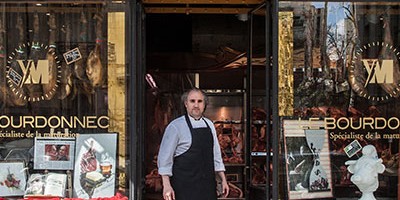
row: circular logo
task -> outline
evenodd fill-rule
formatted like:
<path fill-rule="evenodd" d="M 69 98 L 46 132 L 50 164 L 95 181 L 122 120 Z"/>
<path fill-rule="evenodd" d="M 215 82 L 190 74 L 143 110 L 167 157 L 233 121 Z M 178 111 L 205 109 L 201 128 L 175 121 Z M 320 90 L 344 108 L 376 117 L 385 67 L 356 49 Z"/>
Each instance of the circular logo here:
<path fill-rule="evenodd" d="M 17 98 L 21 98 L 25 101 L 35 102 L 43 100 L 50 100 L 55 94 L 59 86 L 61 74 L 61 67 L 60 62 L 54 48 L 48 46 L 38 42 L 34 42 L 28 43 L 21 44 L 18 48 L 14 49 L 8 57 L 6 69 L 7 85 Z"/>
<path fill-rule="evenodd" d="M 399 78 L 394 75 L 396 74 L 400 75 L 398 71 L 399 58 L 400 52 L 391 45 L 384 42 L 374 42 L 357 48 L 350 67 L 349 68 L 349 81 L 353 89 L 358 95 L 367 99 L 370 101 L 379 102 L 383 102 L 400 96 L 400 87 Z"/>

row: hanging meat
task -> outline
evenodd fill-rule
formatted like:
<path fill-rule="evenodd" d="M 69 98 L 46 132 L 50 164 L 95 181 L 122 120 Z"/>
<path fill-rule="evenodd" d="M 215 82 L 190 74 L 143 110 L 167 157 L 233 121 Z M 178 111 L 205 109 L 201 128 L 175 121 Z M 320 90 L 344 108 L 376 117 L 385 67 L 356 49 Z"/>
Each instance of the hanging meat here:
<path fill-rule="evenodd" d="M 42 88 L 44 97 L 47 101 L 53 98 L 57 91 L 58 84 L 57 81 L 57 70 L 56 55 L 56 46 L 55 42 L 56 42 L 57 29 L 56 22 L 56 18 L 54 13 L 50 13 L 48 22 L 50 34 L 49 39 L 49 48 L 47 53 L 48 67 L 48 83 L 46 83 L 42 84 Z"/>
<path fill-rule="evenodd" d="M 251 169 L 253 174 L 251 182 L 253 185 L 264 184 L 266 183 L 266 173 L 265 169 L 266 167 L 261 164 L 254 163 Z"/>
<path fill-rule="evenodd" d="M 64 99 L 72 93 L 72 95 L 71 99 L 73 99 L 74 98 L 76 94 L 76 90 L 73 84 L 72 69 L 64 62 L 63 61 L 61 68 L 61 75 L 60 88 L 60 93 L 58 98 L 62 100 Z M 65 47 L 66 51 L 70 51 L 71 35 L 71 29 L 70 18 L 66 16 L 65 18 L 66 20 L 66 24 L 64 29 L 62 29 L 65 34 Z"/>
<path fill-rule="evenodd" d="M 391 35 L 390 22 L 390 16 L 387 11 L 386 13 L 383 17 L 384 29 L 384 36 L 383 41 L 384 43 L 380 52 L 379 57 L 380 60 L 393 60 L 393 82 L 391 83 L 383 83 L 379 85 L 384 89 L 386 93 L 387 93 L 391 95 L 396 98 L 400 96 L 400 91 L 398 91 L 398 86 L 397 86 L 400 80 L 399 62 L 395 53 L 397 53 L 385 45 L 392 46 L 393 46 L 393 40 Z"/>
<path fill-rule="evenodd" d="M 244 162 L 243 157 L 243 134 L 232 125 L 230 123 L 229 128 L 224 126 L 224 124 L 217 124 L 219 125 L 215 125 L 217 134 L 217 136 L 221 151 L 223 160 L 225 163 L 236 164 L 240 164 Z"/>
<path fill-rule="evenodd" d="M 2 108 L 6 105 L 7 97 L 7 88 L 5 76 L 2 75 L 6 73 L 6 62 L 5 64 L 6 58 L 4 45 L 5 33 L 5 22 L 2 17 L 0 14 L 0 16 L 0 60 L 0 73 L 2 74 L 0 77 L 0 109 L 4 109 Z"/>
<path fill-rule="evenodd" d="M 104 70 L 101 61 L 101 54 L 102 32 L 102 28 L 103 16 L 101 13 L 97 13 L 94 17 L 96 21 L 96 44 L 94 49 L 90 52 L 87 60 L 86 73 L 87 76 L 91 84 L 94 88 L 101 87 L 103 83 L 104 77 Z"/>
<path fill-rule="evenodd" d="M 242 133 L 234 127 L 232 127 L 232 132 L 230 146 L 231 150 L 233 154 L 229 159 L 229 163 L 239 164 L 244 162 L 242 155 L 243 155 L 243 142 Z"/>
<path fill-rule="evenodd" d="M 242 189 L 237 186 L 234 184 L 230 182 L 228 182 L 229 189 L 229 193 L 227 198 L 241 198 L 243 197 L 243 193 Z"/>
<path fill-rule="evenodd" d="M 11 106 L 23 106 L 27 104 L 27 99 L 24 98 L 26 94 L 26 90 L 25 92 L 22 87 L 16 86 L 17 87 L 13 87 L 12 92 L 9 86 L 6 90 L 7 96 L 7 104 Z M 18 58 L 16 59 L 25 57 L 26 53 L 22 48 L 22 46 L 24 42 L 25 37 L 24 36 L 24 27 L 23 20 L 21 14 L 18 14 L 16 25 L 16 30 L 17 28 L 19 35 L 18 33 L 19 39 L 18 46 L 15 57 Z"/>
<path fill-rule="evenodd" d="M 87 43 L 88 35 L 87 31 L 88 27 L 88 22 L 86 16 L 86 14 L 82 11 L 80 15 L 80 32 L 78 42 L 79 40 L 78 47 L 82 55 L 82 59 L 79 60 L 74 63 L 73 69 L 73 73 L 76 79 L 75 81 L 76 81 L 74 85 L 80 89 L 77 91 L 83 93 L 88 99 L 90 105 L 92 101 L 91 96 L 94 92 L 94 90 L 86 74 L 87 52 Z"/>
<path fill-rule="evenodd" d="M 33 102 L 35 102 L 41 100 L 40 97 L 44 94 L 43 92 L 42 85 L 36 83 L 32 81 L 32 78 L 30 73 L 32 65 L 27 66 L 26 74 L 25 72 L 21 83 L 25 86 L 28 92 L 28 101 Z M 41 48 L 42 48 L 39 42 L 40 39 L 39 35 L 40 31 L 40 20 L 39 16 L 37 12 L 35 12 L 33 16 L 33 39 L 29 53 L 30 54 L 26 57 L 35 61 L 40 60 L 42 56 L 41 53 Z"/>
<path fill-rule="evenodd" d="M 80 27 L 79 42 L 79 46 L 78 46 L 80 51 L 83 56 L 86 56 L 87 48 L 86 41 L 87 43 L 87 21 L 86 16 L 84 12 L 81 12 L 80 21 Z M 75 77 L 79 80 L 87 80 L 87 78 L 85 72 L 85 64 L 84 60 L 85 58 L 79 60 L 74 63 L 74 71 Z"/>
<path fill-rule="evenodd" d="M 170 121 L 173 119 L 174 115 L 173 111 L 176 106 L 174 104 L 173 94 L 163 93 L 158 93 L 156 97 L 156 104 L 154 108 L 154 123 L 152 126 L 152 131 L 155 133 L 159 134 L 163 134 L 165 129 Z"/>
<path fill-rule="evenodd" d="M 364 59 L 362 53 L 371 53 L 365 50 L 355 53 L 354 64 L 353 68 L 350 70 L 349 81 L 354 91 L 360 96 L 367 97 L 371 100 L 375 100 L 377 101 L 384 100 L 390 96 L 396 98 L 400 96 L 400 92 L 398 86 L 400 79 L 399 62 L 396 55 L 399 52 L 393 47 L 394 45 L 393 40 L 391 35 L 390 20 L 390 16 L 388 10 L 382 15 L 383 25 L 383 42 L 372 42 L 367 46 L 373 55 L 374 53 L 370 48 L 376 47 L 380 48 L 378 57 L 378 61 L 375 60 L 375 54 L 370 60 Z M 383 75 L 374 74 L 379 70 L 375 68 L 379 65 L 372 63 L 373 62 L 379 62 L 382 71 L 383 64 L 383 60 L 393 61 L 391 69 L 393 71 L 386 71 L 386 75 L 385 80 L 378 82 L 378 77 Z M 387 95 L 378 94 L 372 95 L 369 93 L 374 92 L 378 92 L 376 87 L 380 87 Z M 363 62 L 371 62 L 366 65 L 370 65 L 370 69 L 364 66 Z M 354 103 L 353 99 L 350 104 Z M 365 46 L 360 48 L 365 49 Z M 366 86 L 371 86 L 371 90 L 369 87 Z M 369 84 L 371 83 L 377 83 L 375 84 Z"/>
<path fill-rule="evenodd" d="M 145 183 L 147 187 L 152 189 L 156 192 L 158 192 L 162 191 L 163 185 L 162 187 L 162 182 L 161 175 L 158 174 L 158 169 L 156 168 L 152 170 L 151 171 L 151 172 L 145 176 Z"/>

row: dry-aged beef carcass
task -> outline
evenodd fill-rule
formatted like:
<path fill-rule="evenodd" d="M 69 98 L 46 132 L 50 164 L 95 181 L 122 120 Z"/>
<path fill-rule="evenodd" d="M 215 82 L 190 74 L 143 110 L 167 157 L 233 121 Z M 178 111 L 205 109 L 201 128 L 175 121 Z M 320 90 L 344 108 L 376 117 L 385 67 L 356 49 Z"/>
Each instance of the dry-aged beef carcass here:
<path fill-rule="evenodd" d="M 38 60 L 42 57 L 41 53 L 42 53 L 40 44 L 39 40 L 40 26 L 40 18 L 37 12 L 35 12 L 33 16 L 33 40 L 28 57 L 33 60 Z M 27 84 L 32 78 L 30 74 L 30 68 L 28 68 L 33 66 L 29 65 L 26 72 L 22 80 L 22 84 L 24 84 L 28 91 L 29 100 L 32 102 L 41 100 L 40 97 L 42 97 L 44 93 L 43 92 L 42 85 L 40 84 L 33 83 L 33 80 L 31 83 Z"/>
<path fill-rule="evenodd" d="M 267 114 L 265 110 L 261 108 L 257 107 L 253 107 L 252 112 L 252 119 L 255 120 L 266 120 L 266 116 Z"/>
<path fill-rule="evenodd" d="M 391 15 L 387 14 L 382 15 L 384 33 L 383 34 L 383 42 L 371 43 L 374 45 L 367 44 L 373 46 L 380 48 L 379 55 L 375 55 L 379 58 L 379 61 L 374 60 L 376 59 L 368 60 L 362 60 L 362 53 L 357 53 L 355 59 L 353 73 L 349 75 L 349 81 L 353 89 L 359 96 L 370 97 L 369 99 L 380 99 L 385 100 L 384 96 L 389 97 L 394 97 L 396 98 L 400 96 L 400 91 L 398 91 L 398 86 L 400 79 L 399 63 L 396 54 L 397 52 L 395 48 L 393 48 L 394 43 L 391 35 L 390 20 L 390 16 Z M 378 83 L 376 72 L 375 67 L 383 67 L 371 62 L 379 62 L 384 60 L 393 60 L 393 66 L 389 68 L 392 69 L 392 73 L 388 74 L 385 81 L 382 80 Z M 379 94 L 380 95 L 371 94 L 371 92 L 377 92 L 375 87 L 372 87 L 375 85 L 380 85 L 376 87 L 382 88 L 388 96 Z M 371 65 L 366 68 L 362 62 L 370 62 L 366 64 Z M 363 50 L 363 53 L 369 53 L 369 51 Z M 393 79 L 388 79 L 388 77 L 393 75 Z M 368 88 L 369 85 L 371 85 L 371 89 Z M 369 84 L 371 83 L 377 83 L 375 84 Z"/>
<path fill-rule="evenodd" d="M 221 150 L 223 161 L 227 163 L 236 164 L 242 163 L 244 162 L 243 157 L 243 137 L 242 133 L 233 126 L 231 126 L 228 128 L 224 128 L 224 124 L 218 124 L 220 125 L 216 125 L 217 136 L 218 140 Z"/>
<path fill-rule="evenodd" d="M 385 166 L 386 167 L 385 172 L 392 175 L 396 175 L 398 174 L 399 160 L 399 153 L 392 153 L 392 145 L 390 142 L 389 145 L 386 149 L 382 149 L 381 152 L 381 158 L 383 162 L 382 162 Z M 375 145 L 379 148 L 381 146 L 377 145 Z M 378 151 L 381 149 L 377 149 Z"/>
<path fill-rule="evenodd" d="M 86 45 L 87 39 L 87 26 L 88 22 L 86 18 L 86 16 L 84 12 L 82 12 L 80 18 L 80 26 L 79 43 L 78 47 L 80 51 L 83 56 L 86 56 L 87 48 L 87 43 Z M 85 57 L 79 60 L 74 63 L 74 73 L 75 77 L 79 80 L 87 80 L 85 69 L 86 68 L 85 65 L 86 62 L 83 60 L 87 59 Z"/>
<path fill-rule="evenodd" d="M 151 170 L 151 172 L 145 176 L 145 183 L 148 188 L 152 189 L 156 192 L 162 191 L 163 185 L 162 187 L 162 182 L 161 175 L 159 175 L 158 170 L 156 167 L 155 169 Z"/>
<path fill-rule="evenodd" d="M 57 78 L 57 74 L 58 68 L 57 70 L 56 56 L 57 58 L 56 51 L 56 46 L 55 42 L 56 42 L 57 29 L 56 22 L 56 18 L 54 13 L 50 13 L 49 18 L 48 24 L 50 29 L 49 44 L 49 48 L 47 53 L 48 67 L 48 83 L 46 83 L 42 84 L 42 88 L 44 97 L 47 101 L 53 98 L 56 93 L 57 85 L 58 87 Z"/>
<path fill-rule="evenodd" d="M 259 165 L 255 163 L 254 163 L 251 169 L 252 169 L 252 174 L 253 174 L 251 182 L 253 185 L 264 184 L 266 183 L 266 175 L 265 166 L 263 165 Z"/>
<path fill-rule="evenodd" d="M 347 114 L 345 110 L 344 109 L 332 106 L 328 107 L 329 106 L 321 106 L 317 107 L 310 107 L 312 108 L 303 107 L 294 109 L 294 116 L 303 117 L 329 117 L 338 118 L 347 116 Z M 359 112 L 353 108 L 348 110 L 350 112 Z"/>
<path fill-rule="evenodd" d="M 0 18 L 0 67 L 1 71 L 0 72 L 2 75 L 0 77 L 0 109 L 1 109 L 6 105 L 7 97 L 7 88 L 5 76 L 3 74 L 6 74 L 6 60 L 5 49 L 4 45 L 5 45 L 4 41 L 5 33 L 5 23 L 4 19 Z"/>
<path fill-rule="evenodd" d="M 80 59 L 75 62 L 74 63 L 73 68 L 73 72 L 74 76 L 76 79 L 73 86 L 77 87 L 77 90 L 89 98 L 88 99 L 90 105 L 92 101 L 91 96 L 93 93 L 94 95 L 94 89 L 88 78 L 86 74 L 87 57 L 88 45 L 87 47 L 88 31 L 88 23 L 85 12 L 81 12 L 80 19 L 80 32 L 78 40 L 79 41 L 78 46 L 82 56 L 82 59 Z"/>
<path fill-rule="evenodd" d="M 229 190 L 228 198 L 241 198 L 243 197 L 243 193 L 242 189 L 237 186 L 234 184 L 230 182 L 228 182 Z"/>
<path fill-rule="evenodd" d="M 90 53 L 88 57 L 87 62 L 86 73 L 88 78 L 90 82 L 93 87 L 99 87 L 102 85 L 103 81 L 103 74 L 104 72 L 102 64 L 100 58 L 100 45 L 96 45 L 95 49 L 92 51 Z"/>
<path fill-rule="evenodd" d="M 233 183 L 232 183 L 228 181 L 229 193 L 227 197 L 225 198 L 242 198 L 243 196 L 243 190 L 239 187 Z M 220 182 L 219 177 L 217 177 L 217 180 L 218 184 L 216 189 L 217 195 L 217 197 L 222 198 L 223 198 L 224 193 L 223 195 L 221 180 Z"/>
<path fill-rule="evenodd" d="M 155 104 L 154 111 L 154 123 L 152 126 L 152 131 L 159 134 L 162 134 L 170 121 L 173 119 L 174 115 L 173 116 L 173 111 L 176 106 L 174 104 L 174 98 L 172 94 L 162 93 L 157 93 L 156 106 Z"/>
<path fill-rule="evenodd" d="M 93 18 L 97 20 L 96 25 L 96 45 L 94 49 L 90 52 L 87 60 L 86 73 L 87 76 L 92 86 L 96 88 L 102 86 L 104 79 L 104 70 L 101 61 L 101 46 L 102 30 L 101 32 L 102 26 L 103 16 L 99 13 L 94 16 L 95 17 Z"/>
<path fill-rule="evenodd" d="M 222 133 L 222 125 L 220 125 L 216 127 L 217 132 L 217 136 L 219 144 L 221 149 L 222 157 L 225 163 L 226 162 L 227 162 L 229 158 L 228 154 L 227 153 L 228 148 L 231 141 L 230 137 L 227 135 Z"/>
<path fill-rule="evenodd" d="M 7 104 L 11 106 L 23 106 L 27 104 L 27 100 L 28 99 L 24 98 L 26 94 L 26 90 L 25 92 L 22 87 L 16 86 L 18 87 L 13 87 L 13 91 L 11 91 L 10 87 L 7 87 L 6 91 L 8 92 L 6 93 L 7 99 Z M 18 33 L 19 39 L 19 46 L 17 50 L 15 55 L 16 59 L 21 58 L 23 58 L 27 52 L 23 51 L 22 46 L 24 42 L 25 37 L 24 36 L 24 26 L 22 16 L 19 14 L 17 18 L 16 26 L 15 26 L 19 34 Z"/>
<path fill-rule="evenodd" d="M 61 74 L 60 87 L 59 85 L 60 91 L 58 96 L 59 97 L 57 98 L 62 100 L 69 96 L 71 94 L 70 100 L 74 98 L 76 94 L 76 88 L 73 82 L 73 74 L 72 70 L 70 66 L 68 66 L 66 62 L 62 62 L 61 69 Z M 65 32 L 65 51 L 69 51 L 70 49 L 71 37 L 72 37 L 71 30 L 71 26 L 70 22 L 69 17 L 65 17 L 66 21 L 65 22 L 66 25 L 61 29 L 64 34 Z"/>
<path fill-rule="evenodd" d="M 394 97 L 396 97 L 396 98 L 400 96 L 400 91 L 397 90 L 398 84 L 400 80 L 400 78 L 399 63 L 395 52 L 391 49 L 386 46 L 387 45 L 392 46 L 393 44 L 393 40 L 391 35 L 390 20 L 390 15 L 386 13 L 383 17 L 384 29 L 384 37 L 383 39 L 384 45 L 381 50 L 379 55 L 379 59 L 381 60 L 388 59 L 393 60 L 393 82 L 391 83 L 383 83 L 379 85 L 384 89 L 386 93 L 390 94 Z"/>
<path fill-rule="evenodd" d="M 252 112 L 252 119 L 255 123 L 252 128 L 251 138 L 252 150 L 253 151 L 266 151 L 266 131 L 264 121 L 265 123 L 267 113 L 266 113 L 264 109 L 257 107 L 253 107 Z"/>
<path fill-rule="evenodd" d="M 251 133 L 252 139 L 252 151 L 258 152 L 262 152 L 266 151 L 266 141 L 265 137 L 266 133 L 265 131 L 265 127 L 258 125 L 257 126 L 253 126 L 252 131 L 252 135 Z"/>

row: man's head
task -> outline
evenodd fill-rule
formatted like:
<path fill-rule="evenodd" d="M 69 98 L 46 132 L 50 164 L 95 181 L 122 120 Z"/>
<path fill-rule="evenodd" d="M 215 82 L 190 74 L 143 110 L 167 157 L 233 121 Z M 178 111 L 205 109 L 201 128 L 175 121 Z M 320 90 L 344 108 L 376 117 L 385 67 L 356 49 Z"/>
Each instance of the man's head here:
<path fill-rule="evenodd" d="M 208 99 L 204 92 L 197 88 L 195 88 L 185 92 L 182 96 L 182 100 L 185 106 L 187 113 L 192 117 L 196 119 L 200 119 L 201 118 L 206 107 L 208 103 Z"/>
<path fill-rule="evenodd" d="M 62 145 L 63 146 L 60 146 L 59 150 L 59 154 L 62 155 L 67 155 L 67 150 L 66 146 Z"/>

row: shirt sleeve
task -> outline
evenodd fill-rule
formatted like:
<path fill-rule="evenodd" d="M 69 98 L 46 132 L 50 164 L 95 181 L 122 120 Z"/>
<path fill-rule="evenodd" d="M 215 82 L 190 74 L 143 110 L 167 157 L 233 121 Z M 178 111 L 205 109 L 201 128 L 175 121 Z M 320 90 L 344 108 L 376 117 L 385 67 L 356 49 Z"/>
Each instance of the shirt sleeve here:
<path fill-rule="evenodd" d="M 158 155 L 158 171 L 160 175 L 163 175 L 172 176 L 172 169 L 174 157 L 178 142 L 178 129 L 173 124 L 169 124 L 171 125 L 168 125 L 164 133 L 160 147 Z"/>
<path fill-rule="evenodd" d="M 213 152 L 214 150 L 214 165 L 215 171 L 225 171 L 225 167 L 222 159 L 220 147 L 217 137 L 216 132 L 216 130 L 213 123 L 210 121 L 206 123 L 208 123 L 211 129 L 213 137 L 214 143 Z"/>

